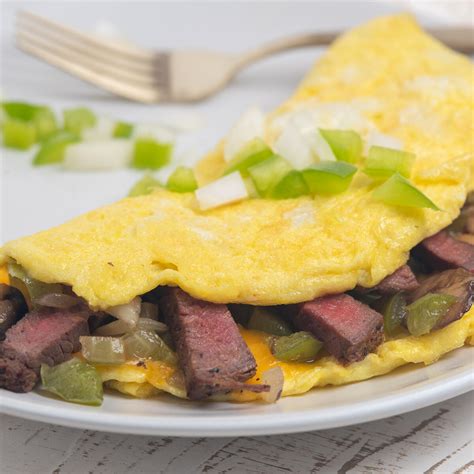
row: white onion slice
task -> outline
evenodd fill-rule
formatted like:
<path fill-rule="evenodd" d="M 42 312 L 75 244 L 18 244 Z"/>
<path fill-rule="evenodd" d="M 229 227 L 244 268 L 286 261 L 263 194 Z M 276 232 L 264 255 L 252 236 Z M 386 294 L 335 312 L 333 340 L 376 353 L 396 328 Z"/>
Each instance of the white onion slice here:
<path fill-rule="evenodd" d="M 270 386 L 270 392 L 262 392 L 261 395 L 262 399 L 268 403 L 273 403 L 277 401 L 281 396 L 283 390 L 284 380 L 284 375 L 282 369 L 279 367 L 273 367 L 263 372 L 261 376 L 261 383 L 265 384 Z"/>
<path fill-rule="evenodd" d="M 135 328 L 135 325 L 131 325 L 131 324 L 125 321 L 120 320 L 116 320 L 108 324 L 101 326 L 95 330 L 94 335 L 101 336 L 119 336 L 131 331 Z"/>
<path fill-rule="evenodd" d="M 168 331 L 168 326 L 162 322 L 147 318 L 145 318 L 141 317 L 138 321 L 137 325 L 136 327 L 140 329 L 147 330 L 155 331 L 159 333 L 163 333 L 167 331 Z"/>
<path fill-rule="evenodd" d="M 105 140 L 85 142 L 72 144 L 66 147 L 64 163 L 65 168 L 71 170 L 85 170 L 89 171 L 98 170 L 106 170 L 126 167 L 132 161 L 133 147 L 133 142 L 128 140 L 120 139 Z"/>
<path fill-rule="evenodd" d="M 205 210 L 242 200 L 248 197 L 248 192 L 244 180 L 238 171 L 236 171 L 196 190 L 195 195 L 201 210 Z"/>
<path fill-rule="evenodd" d="M 154 320 L 158 320 L 159 312 L 158 305 L 156 304 L 151 303 L 147 302 L 142 302 L 141 305 L 140 314 L 140 318 L 145 318 Z"/>
<path fill-rule="evenodd" d="M 49 293 L 42 296 L 35 300 L 35 303 L 46 307 L 62 309 L 66 309 L 84 302 L 82 298 L 75 296 L 65 294 L 55 293 Z"/>
<path fill-rule="evenodd" d="M 377 131 L 370 131 L 367 136 L 365 143 L 364 153 L 366 156 L 371 146 L 379 146 L 403 151 L 404 149 L 403 143 L 397 138 Z"/>
<path fill-rule="evenodd" d="M 133 327 L 137 324 L 140 315 L 141 307 L 141 297 L 136 297 L 128 303 L 108 308 L 106 312 L 120 320 L 121 320 Z"/>
<path fill-rule="evenodd" d="M 264 138 L 264 127 L 265 117 L 262 111 L 256 107 L 251 107 L 244 113 L 230 131 L 226 139 L 224 147 L 224 158 L 227 162 L 231 161 L 246 144 L 255 137 Z"/>
<path fill-rule="evenodd" d="M 115 127 L 115 121 L 114 121 L 107 117 L 98 117 L 95 126 L 87 128 L 82 131 L 81 138 L 85 141 L 104 140 L 112 138 Z"/>
<path fill-rule="evenodd" d="M 274 149 L 277 154 L 282 156 L 292 164 L 294 168 L 300 170 L 308 167 L 315 163 L 311 149 L 303 139 L 298 129 L 293 122 L 289 122 L 284 128 L 274 145 Z"/>

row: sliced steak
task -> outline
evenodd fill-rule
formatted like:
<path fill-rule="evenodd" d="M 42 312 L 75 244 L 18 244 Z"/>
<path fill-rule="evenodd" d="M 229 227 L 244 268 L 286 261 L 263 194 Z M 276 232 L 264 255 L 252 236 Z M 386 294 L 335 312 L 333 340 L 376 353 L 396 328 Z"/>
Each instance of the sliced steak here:
<path fill-rule="evenodd" d="M 439 293 L 451 295 L 457 297 L 458 301 L 450 307 L 446 314 L 439 320 L 435 327 L 436 329 L 443 327 L 456 320 L 461 318 L 470 308 L 474 302 L 474 275 L 463 268 L 458 268 L 444 271 L 440 273 L 432 275 L 423 281 L 421 283 L 418 289 L 408 294 L 408 302 L 410 303 L 420 298 L 428 293 Z"/>
<path fill-rule="evenodd" d="M 27 312 L 27 307 L 24 299 L 20 291 L 13 287 L 4 284 L 0 284 L 0 340 L 3 340 L 6 331 L 22 317 Z"/>
<path fill-rule="evenodd" d="M 360 293 L 376 292 L 385 295 L 391 295 L 403 291 L 411 291 L 416 289 L 419 285 L 415 275 L 408 265 L 403 265 L 390 275 L 385 278 L 375 286 L 371 288 L 364 288 L 359 286 L 355 289 Z"/>
<path fill-rule="evenodd" d="M 447 231 L 444 230 L 424 240 L 416 249 L 417 254 L 428 264 L 435 269 L 441 269 L 461 267 L 471 272 L 474 272 L 474 246 L 466 242 L 459 240 L 454 237 Z"/>
<path fill-rule="evenodd" d="M 171 331 L 176 346 L 180 364 L 185 376 L 188 397 L 193 400 L 200 400 L 212 395 L 242 389 L 258 392 L 267 391 L 270 387 L 263 385 L 244 384 L 244 382 L 256 373 L 256 361 L 239 332 L 238 328 L 226 306 L 221 304 L 215 304 L 199 300 L 192 297 L 178 288 L 169 288 L 164 296 L 160 301 L 160 308 Z"/>
<path fill-rule="evenodd" d="M 315 337 L 324 342 L 324 348 L 342 363 L 350 363 L 362 360 L 370 352 L 376 349 L 383 342 L 383 316 L 369 307 L 346 294 L 339 294 L 321 297 L 302 304 L 294 317 L 294 322 L 298 329 L 311 332 Z"/>
<path fill-rule="evenodd" d="M 5 340 L 0 346 L 0 387 L 17 392 L 25 392 L 31 390 L 37 382 L 41 364 L 56 365 L 68 359 L 72 353 L 80 350 L 79 336 L 89 334 L 87 319 L 89 313 L 85 311 L 49 310 L 44 309 L 32 311 L 7 331 Z"/>

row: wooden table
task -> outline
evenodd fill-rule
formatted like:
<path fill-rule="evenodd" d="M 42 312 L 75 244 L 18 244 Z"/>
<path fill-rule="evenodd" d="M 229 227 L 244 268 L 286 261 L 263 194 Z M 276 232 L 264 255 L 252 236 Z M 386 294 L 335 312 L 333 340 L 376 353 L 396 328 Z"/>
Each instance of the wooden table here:
<path fill-rule="evenodd" d="M 377 472 L 390 473 L 463 474 L 474 473 L 474 392 L 427 408 L 403 415 L 365 424 L 317 432 L 261 437 L 219 438 L 182 438 L 138 436 L 102 433 L 97 431 L 79 430 L 3 416 L 1 423 L 2 437 L 0 447 L 2 474 L 35 473 L 91 473 L 95 474 L 146 473 L 208 473 L 254 473 L 258 474 L 293 473 L 356 473 Z"/>

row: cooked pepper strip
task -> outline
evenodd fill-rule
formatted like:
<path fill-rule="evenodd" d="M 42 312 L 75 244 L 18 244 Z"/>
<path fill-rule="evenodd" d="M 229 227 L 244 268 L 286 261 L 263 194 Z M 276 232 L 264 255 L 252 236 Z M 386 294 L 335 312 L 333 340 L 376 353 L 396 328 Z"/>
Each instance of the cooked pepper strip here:
<path fill-rule="evenodd" d="M 294 333 L 288 336 L 279 337 L 274 339 L 271 346 L 272 354 L 279 360 L 290 362 L 301 362 L 314 360 L 321 349 L 323 345 L 323 343 L 314 337 L 311 333 L 302 331 Z"/>

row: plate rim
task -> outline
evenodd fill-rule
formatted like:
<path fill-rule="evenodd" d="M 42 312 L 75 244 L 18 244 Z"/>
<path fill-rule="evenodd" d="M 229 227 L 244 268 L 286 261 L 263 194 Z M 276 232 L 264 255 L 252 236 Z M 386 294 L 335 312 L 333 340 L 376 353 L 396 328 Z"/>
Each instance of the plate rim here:
<path fill-rule="evenodd" d="M 367 401 L 362 401 L 331 408 L 308 410 L 297 413 L 274 413 L 243 415 L 237 411 L 233 414 L 218 415 L 211 418 L 200 417 L 131 415 L 124 413 L 101 413 L 99 419 L 96 412 L 80 412 L 74 406 L 58 400 L 58 406 L 52 413 L 50 406 L 40 405 L 34 401 L 17 399 L 17 394 L 7 397 L 0 394 L 0 413 L 31 420 L 79 429 L 85 429 L 124 434 L 139 435 L 187 437 L 215 437 L 271 435 L 330 429 L 378 420 L 423 408 L 474 390 L 474 372 L 472 364 L 464 366 L 461 371 L 427 383 L 407 397 L 400 397 L 400 394 L 386 395 Z"/>

